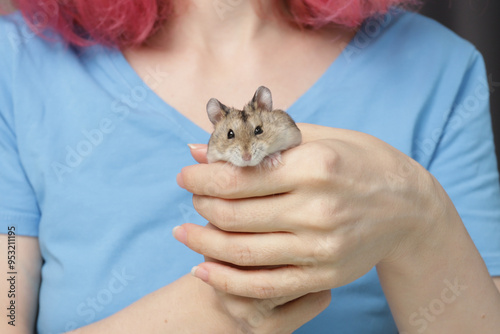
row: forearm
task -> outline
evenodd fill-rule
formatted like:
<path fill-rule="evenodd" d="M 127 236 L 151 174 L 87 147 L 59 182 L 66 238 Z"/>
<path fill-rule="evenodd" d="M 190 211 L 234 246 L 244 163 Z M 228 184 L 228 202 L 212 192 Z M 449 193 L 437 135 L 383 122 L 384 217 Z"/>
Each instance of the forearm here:
<path fill-rule="evenodd" d="M 33 333 L 35 328 L 38 300 L 38 293 L 40 282 L 40 273 L 42 261 L 37 238 L 22 236 L 9 237 L 8 235 L 0 234 L 0 249 L 6 251 L 5 255 L 0 253 L 0 267 L 3 271 L 0 282 L 0 307 L 2 311 L 0 325 L 0 333 L 5 334 L 16 334 Z M 8 272 L 15 272 L 14 276 L 10 274 L 3 275 Z M 11 262 L 7 261 L 9 255 Z"/>
<path fill-rule="evenodd" d="M 380 263 L 377 267 L 380 280 L 399 329 L 403 333 L 498 333 L 500 329 L 500 295 L 480 255 L 468 234 L 459 216 L 450 201 L 446 213 L 437 219 L 424 238 L 416 245 L 405 249 L 406 245 L 400 245 L 398 257 Z"/>
<path fill-rule="evenodd" d="M 201 333 L 220 333 L 228 331 L 233 325 L 231 321 L 223 312 L 213 288 L 190 275 L 186 275 L 178 280 L 146 296 L 110 317 L 71 332 L 75 334 L 122 333 Z"/>

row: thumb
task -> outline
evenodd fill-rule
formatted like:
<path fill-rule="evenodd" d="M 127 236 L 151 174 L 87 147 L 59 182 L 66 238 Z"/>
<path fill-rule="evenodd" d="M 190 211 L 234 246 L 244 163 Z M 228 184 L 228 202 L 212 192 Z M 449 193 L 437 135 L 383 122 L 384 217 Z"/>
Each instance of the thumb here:
<path fill-rule="evenodd" d="M 206 155 L 207 153 L 207 146 L 209 145 L 203 144 L 188 144 L 191 153 L 194 159 L 199 163 L 208 163 Z"/>

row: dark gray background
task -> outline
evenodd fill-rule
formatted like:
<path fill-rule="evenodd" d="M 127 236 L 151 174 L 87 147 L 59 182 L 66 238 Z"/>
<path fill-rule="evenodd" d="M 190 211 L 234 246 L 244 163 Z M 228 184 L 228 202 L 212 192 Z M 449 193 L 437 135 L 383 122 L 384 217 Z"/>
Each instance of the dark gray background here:
<path fill-rule="evenodd" d="M 500 0 L 425 0 L 422 8 L 420 12 L 425 15 L 437 20 L 464 38 L 472 42 L 482 54 L 486 63 L 487 74 L 490 80 L 490 93 L 491 109 L 495 138 L 497 159 L 500 163 L 500 48 Z"/>

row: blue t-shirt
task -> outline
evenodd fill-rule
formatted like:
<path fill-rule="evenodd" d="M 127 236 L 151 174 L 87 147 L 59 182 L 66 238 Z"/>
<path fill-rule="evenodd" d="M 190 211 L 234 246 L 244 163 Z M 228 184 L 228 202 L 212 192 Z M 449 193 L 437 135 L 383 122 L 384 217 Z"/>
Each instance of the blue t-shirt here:
<path fill-rule="evenodd" d="M 8 233 L 8 226 L 15 226 L 17 234 L 38 237 L 44 262 L 39 300 L 38 332 L 43 334 L 67 331 L 107 317 L 144 296 L 178 279 L 204 259 L 172 238 L 173 226 L 187 222 L 206 223 L 194 210 L 190 194 L 177 186 L 176 176 L 183 166 L 194 164 L 186 143 L 207 143 L 209 135 L 158 97 L 150 88 L 168 79 L 159 67 L 151 66 L 147 80 L 141 80 L 120 52 L 97 46 L 81 49 L 36 37 L 17 14 L 0 20 L 0 233 Z M 366 21 L 352 41 L 313 86 L 287 109 L 296 121 L 361 131 L 374 135 L 415 159 L 433 173 L 450 195 L 492 275 L 500 276 L 500 192 L 489 111 L 489 89 L 482 57 L 474 47 L 434 21 L 412 13 L 391 13 L 382 17 Z M 376 274 L 374 270 L 346 286 L 334 289 L 331 305 L 315 319 L 301 328 L 296 333 L 398 333 Z M 406 175 L 403 167 L 396 175 L 389 175 L 387 182 L 400 182 Z"/>

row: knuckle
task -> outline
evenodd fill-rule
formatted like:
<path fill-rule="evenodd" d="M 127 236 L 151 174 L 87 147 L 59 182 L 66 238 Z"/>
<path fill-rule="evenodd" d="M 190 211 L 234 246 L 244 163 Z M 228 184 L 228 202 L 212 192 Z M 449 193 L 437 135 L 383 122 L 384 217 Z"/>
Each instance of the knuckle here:
<path fill-rule="evenodd" d="M 224 199 L 211 197 L 194 195 L 193 198 L 193 207 L 198 213 L 214 225 L 223 230 L 228 231 L 234 230 L 240 220 L 238 218 L 236 205 L 233 201 Z"/>
<path fill-rule="evenodd" d="M 335 151 L 329 150 L 321 157 L 319 165 L 319 170 L 323 176 L 324 177 L 329 180 L 331 176 L 335 173 L 338 167 L 340 158 L 338 154 Z"/>
<path fill-rule="evenodd" d="M 313 203 L 314 207 L 315 217 L 321 221 L 322 225 L 327 225 L 324 227 L 329 227 L 331 221 L 334 216 L 338 213 L 337 202 L 334 198 L 329 197 L 321 197 L 316 199 Z"/>
<path fill-rule="evenodd" d="M 226 197 L 232 193 L 233 193 L 239 189 L 240 181 L 240 177 L 239 173 L 237 169 L 232 169 L 222 168 L 215 172 L 216 173 L 212 176 L 213 184 L 217 186 L 214 187 L 214 191 L 213 195 L 217 197 Z"/>
<path fill-rule="evenodd" d="M 257 282 L 257 284 L 252 288 L 254 297 L 258 299 L 270 299 L 276 297 L 276 289 L 271 285 L 264 282 Z"/>
<path fill-rule="evenodd" d="M 310 152 L 318 158 L 316 158 L 312 167 L 312 171 L 311 175 L 315 184 L 322 185 L 325 183 L 330 183 L 337 171 L 340 163 L 340 158 L 339 154 L 330 147 L 324 144 L 319 144 L 314 146 L 314 152 Z"/>
<path fill-rule="evenodd" d="M 227 249 L 227 254 L 229 254 L 229 258 L 231 259 L 231 263 L 242 266 L 250 266 L 255 265 L 255 258 L 251 250 L 247 246 L 238 244 L 230 244 Z"/>
<path fill-rule="evenodd" d="M 209 205 L 208 206 L 208 201 L 206 197 L 198 195 L 193 195 L 193 196 L 192 200 L 194 209 L 199 213 L 206 218 L 208 212 L 213 207 Z"/>
<path fill-rule="evenodd" d="M 213 205 L 211 209 L 212 213 L 212 217 L 211 218 L 213 223 L 218 227 L 226 231 L 231 230 L 231 227 L 235 224 L 236 216 L 235 208 L 234 204 L 229 201 L 225 200 L 220 200 L 223 202 L 218 201 L 216 205 Z"/>
<path fill-rule="evenodd" d="M 219 287 L 219 290 L 225 294 L 223 295 L 232 294 L 233 290 L 233 287 L 227 279 L 226 279 L 222 281 Z"/>
<path fill-rule="evenodd" d="M 346 272 L 345 268 L 339 265 L 338 266 L 334 266 L 336 267 L 324 276 L 326 276 L 328 281 L 331 288 L 335 288 L 348 284 L 348 283 L 353 281 L 356 277 L 351 276 Z"/>
<path fill-rule="evenodd" d="M 218 193 L 220 193 L 219 187 L 217 183 L 213 180 L 215 179 L 213 177 L 210 181 L 204 184 L 203 188 L 195 192 L 197 193 L 210 196 L 217 196 Z"/>
<path fill-rule="evenodd" d="M 311 248 L 312 254 L 317 263 L 322 265 L 328 263 L 331 265 L 337 265 L 346 259 L 347 253 L 347 243 L 340 237 L 330 237 L 330 236 L 321 240 L 317 240 L 315 247 Z"/>
<path fill-rule="evenodd" d="M 324 238 L 316 240 L 315 246 L 312 250 L 313 254 L 312 256 L 320 263 L 329 262 L 338 254 L 337 245 L 335 242 L 335 239 L 329 236 L 324 237 Z"/>
<path fill-rule="evenodd" d="M 306 226 L 315 230 L 319 230 L 324 231 L 331 230 L 334 223 L 335 217 L 339 215 L 338 203 L 335 198 L 327 197 L 320 196 L 320 197 L 313 199 L 309 201 L 307 210 L 308 212 Z"/>

